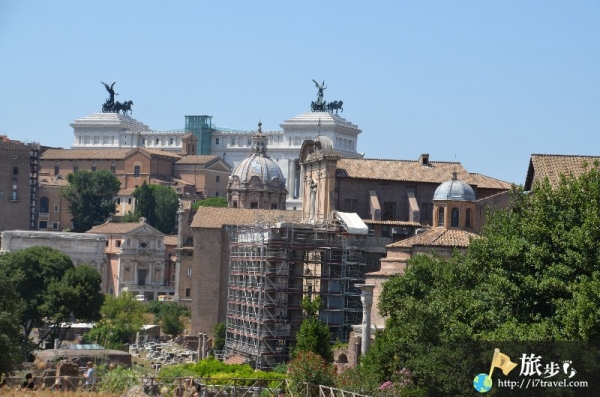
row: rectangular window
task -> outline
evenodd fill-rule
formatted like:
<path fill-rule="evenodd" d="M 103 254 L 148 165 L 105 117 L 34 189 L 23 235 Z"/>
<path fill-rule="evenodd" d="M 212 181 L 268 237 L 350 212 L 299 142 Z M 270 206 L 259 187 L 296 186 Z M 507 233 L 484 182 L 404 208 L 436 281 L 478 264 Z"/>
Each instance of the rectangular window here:
<path fill-rule="evenodd" d="M 390 226 L 386 225 L 383 225 L 382 228 L 382 237 L 391 237 L 390 232 Z"/>
<path fill-rule="evenodd" d="M 54 205 L 54 212 L 59 212 L 59 205 Z"/>
<path fill-rule="evenodd" d="M 96 171 L 97 167 L 96 169 L 96 165 L 92 165 L 91 171 L 92 169 L 92 171 Z"/>
<path fill-rule="evenodd" d="M 345 211 L 347 212 L 356 213 L 357 211 L 358 203 L 357 205 L 358 200 L 356 199 L 352 199 L 346 198 L 345 201 Z"/>
<path fill-rule="evenodd" d="M 121 247 L 121 240 L 116 240 L 116 247 Z"/>
<path fill-rule="evenodd" d="M 252 140 L 249 138 L 248 137 L 247 144 L 248 146 L 252 146 Z"/>
<path fill-rule="evenodd" d="M 258 202 L 251 202 L 250 204 L 250 208 L 253 209 L 258 209 Z"/>
<path fill-rule="evenodd" d="M 186 273 L 188 277 L 191 277 L 192 273 L 192 269 L 188 267 Z"/>
<path fill-rule="evenodd" d="M 17 178 L 13 178 L 12 182 L 12 186 L 13 190 L 17 190 L 18 186 L 18 182 Z"/>
<path fill-rule="evenodd" d="M 40 221 L 39 224 L 39 229 L 42 230 L 46 230 L 48 226 L 47 221 Z"/>
<path fill-rule="evenodd" d="M 422 208 L 420 216 L 420 220 L 422 224 L 431 225 L 432 225 L 433 209 L 433 204 L 431 203 L 422 203 Z"/>
<path fill-rule="evenodd" d="M 239 202 L 235 201 L 233 203 L 233 208 L 238 208 L 238 203 Z"/>
<path fill-rule="evenodd" d="M 12 192 L 11 200 L 13 201 L 17 201 L 18 199 L 17 192 L 15 191 Z"/>
<path fill-rule="evenodd" d="M 53 222 L 53 224 L 52 229 L 55 230 L 59 230 L 59 223 L 57 222 Z"/>
<path fill-rule="evenodd" d="M 235 145 L 235 139 L 233 136 L 231 139 L 231 144 L 232 146 Z"/>
<path fill-rule="evenodd" d="M 271 209 L 274 210 L 278 209 L 277 208 L 277 204 L 276 203 L 272 203 L 271 205 Z"/>
<path fill-rule="evenodd" d="M 13 175 L 18 175 L 18 167 L 13 167 Z"/>
<path fill-rule="evenodd" d="M 76 164 L 73 168 L 73 172 L 78 172 L 79 170 L 79 168 Z"/>
<path fill-rule="evenodd" d="M 141 166 L 137 165 L 134 168 L 134 177 L 140 177 L 141 173 Z"/>
<path fill-rule="evenodd" d="M 216 176 L 216 181 L 217 183 L 220 182 L 220 176 Z"/>
<path fill-rule="evenodd" d="M 60 167 L 59 165 L 55 165 L 54 169 L 54 173 L 55 177 L 57 174 L 58 176 L 60 171 Z"/>
<path fill-rule="evenodd" d="M 396 203 L 394 202 L 384 202 L 382 214 L 382 220 L 395 220 L 395 213 Z"/>
<path fill-rule="evenodd" d="M 217 138 L 215 140 L 215 145 L 219 145 L 220 144 L 220 140 L 221 139 Z"/>
<path fill-rule="evenodd" d="M 185 291 L 185 296 L 186 298 L 190 298 L 191 296 L 191 288 L 186 288 Z"/>
<path fill-rule="evenodd" d="M 114 165 L 111 165 L 111 172 L 116 173 L 116 165 L 112 164 Z"/>

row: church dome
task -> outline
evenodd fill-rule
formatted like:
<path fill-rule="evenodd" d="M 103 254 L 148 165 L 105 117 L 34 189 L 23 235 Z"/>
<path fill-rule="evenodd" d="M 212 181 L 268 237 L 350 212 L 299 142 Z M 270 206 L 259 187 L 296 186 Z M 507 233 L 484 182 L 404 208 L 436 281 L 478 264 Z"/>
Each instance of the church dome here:
<path fill-rule="evenodd" d="M 282 171 L 278 164 L 274 161 L 266 154 L 267 150 L 266 144 L 268 138 L 262 134 L 261 125 L 259 122 L 259 132 L 252 137 L 253 143 L 252 150 L 252 154 L 240 162 L 233 170 L 231 175 L 232 179 L 237 177 L 238 183 L 250 183 L 253 177 L 257 177 L 261 183 L 269 187 L 277 180 L 275 184 L 285 188 L 285 179 Z"/>
<path fill-rule="evenodd" d="M 433 200 L 441 200 L 464 201 L 476 201 L 476 196 L 474 191 L 470 185 L 457 179 L 456 171 L 454 172 L 451 180 L 444 182 L 438 187 L 434 193 Z"/>

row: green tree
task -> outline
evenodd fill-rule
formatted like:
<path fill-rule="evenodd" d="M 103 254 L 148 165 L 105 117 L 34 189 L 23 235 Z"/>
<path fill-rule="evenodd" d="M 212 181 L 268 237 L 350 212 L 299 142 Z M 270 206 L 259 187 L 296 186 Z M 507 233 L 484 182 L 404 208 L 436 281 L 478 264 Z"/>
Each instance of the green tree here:
<path fill-rule="evenodd" d="M 215 350 L 223 350 L 225 346 L 226 340 L 226 324 L 224 323 L 217 323 L 214 328 L 214 342 L 213 346 Z"/>
<path fill-rule="evenodd" d="M 310 396 L 314 397 L 319 396 L 319 392 L 318 385 L 329 386 L 333 386 L 335 377 L 335 370 L 333 366 L 325 361 L 321 355 L 310 351 L 303 351 L 298 353 L 294 359 L 288 365 L 288 371 L 289 387 L 294 395 L 303 396 Z"/>
<path fill-rule="evenodd" d="M 166 234 L 170 234 L 175 227 L 176 223 L 177 210 L 179 206 L 179 198 L 176 192 L 172 189 L 168 187 L 160 185 L 152 185 L 151 188 L 154 196 L 155 204 L 154 214 L 155 220 L 154 224 L 152 226 Z"/>
<path fill-rule="evenodd" d="M 104 304 L 101 309 L 102 319 L 86 334 L 84 339 L 89 342 L 94 342 L 109 348 L 122 348 L 123 343 L 130 343 L 134 341 L 137 333 L 144 323 L 144 306 L 129 293 L 125 292 L 117 297 L 110 295 L 107 296 Z"/>
<path fill-rule="evenodd" d="M 99 311 L 102 304 L 103 296 L 100 291 L 101 283 L 101 278 L 96 269 L 87 265 L 79 266 L 75 268 L 70 258 L 62 252 L 49 247 L 37 246 L 0 256 L 0 273 L 8 277 L 13 274 L 18 276 L 14 282 L 14 287 L 24 305 L 19 322 L 23 331 L 24 340 L 27 345 L 32 329 L 41 326 L 46 322 L 50 322 L 51 326 L 46 334 L 40 336 L 40 344 L 50 335 L 56 336 L 60 334 L 60 327 L 61 323 L 77 320 L 84 321 L 93 321 L 99 318 Z"/>
<path fill-rule="evenodd" d="M 174 336 L 180 333 L 185 329 L 185 325 L 181 318 L 185 318 L 189 319 L 191 316 L 191 312 L 189 308 L 183 305 L 180 305 L 173 302 L 151 301 L 146 306 L 146 312 L 149 313 L 154 314 L 156 322 L 161 324 L 161 330 L 166 334 Z"/>
<path fill-rule="evenodd" d="M 194 211 L 196 211 L 199 207 L 203 206 L 204 207 L 227 207 L 228 205 L 226 198 L 222 197 L 211 197 L 200 200 L 193 204 L 192 209 Z"/>
<path fill-rule="evenodd" d="M 333 355 L 330 342 L 331 337 L 328 326 L 319 320 L 318 313 L 322 304 L 319 296 L 312 300 L 307 296 L 301 300 L 301 306 L 305 313 L 305 317 L 302 322 L 299 330 L 297 334 L 297 342 L 292 355 L 293 357 L 297 357 L 300 352 L 305 352 L 309 351 L 320 355 L 325 361 L 329 363 L 333 362 Z"/>
<path fill-rule="evenodd" d="M 148 223 L 165 234 L 170 234 L 174 229 L 176 222 L 176 214 L 179 204 L 179 200 L 178 196 L 171 188 L 160 185 L 149 185 L 145 182 L 134 191 L 133 195 L 137 201 L 137 208 L 135 213 L 126 216 L 128 221 L 142 216 L 146 218 Z"/>
<path fill-rule="evenodd" d="M 68 211 L 72 215 L 73 231 L 78 232 L 85 232 L 94 226 L 102 223 L 115 212 L 115 206 L 114 199 L 120 188 L 120 182 L 114 174 L 107 170 L 90 171 L 82 170 L 67 175 L 66 179 L 69 183 L 69 186 L 64 188 L 61 193 L 68 203 Z"/>
<path fill-rule="evenodd" d="M 384 286 L 379 303 L 380 314 L 388 317 L 385 329 L 362 361 L 362 367 L 371 374 L 377 374 L 379 382 L 388 380 L 405 366 L 411 370 L 415 383 L 438 395 L 465 395 L 464 373 L 474 374 L 473 357 L 463 346 L 489 342 L 516 341 L 584 341 L 600 339 L 600 315 L 597 309 L 600 302 L 600 173 L 596 167 L 578 177 L 563 177 L 558 187 L 552 188 L 547 181 L 536 185 L 532 194 L 524 194 L 521 188 L 513 188 L 510 208 L 489 213 L 482 238 L 473 240 L 466 254 L 456 253 L 449 259 L 420 255 L 410 259 L 404 275 L 392 277 Z M 581 371 L 592 371 L 582 365 Z"/>
<path fill-rule="evenodd" d="M 21 316 L 24 306 L 23 302 L 16 290 L 15 285 L 19 283 L 21 275 L 8 275 L 0 272 L 0 370 L 0 374 L 8 373 L 14 370 L 18 364 L 22 362 L 24 357 L 22 348 L 20 326 Z"/>
<path fill-rule="evenodd" d="M 155 206 L 155 200 L 153 192 L 148 184 L 144 181 L 142 185 L 136 188 L 132 195 L 133 195 L 136 200 L 136 213 L 140 216 L 146 218 L 147 223 L 152 226 L 155 220 L 154 216 Z"/>

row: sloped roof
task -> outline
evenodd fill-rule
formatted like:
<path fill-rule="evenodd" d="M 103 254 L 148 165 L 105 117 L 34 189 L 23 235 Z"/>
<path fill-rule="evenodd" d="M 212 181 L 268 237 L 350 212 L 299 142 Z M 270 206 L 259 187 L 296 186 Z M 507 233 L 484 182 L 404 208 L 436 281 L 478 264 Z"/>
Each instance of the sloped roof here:
<path fill-rule="evenodd" d="M 430 161 L 427 165 L 423 165 L 417 160 L 397 160 L 375 159 L 347 158 L 342 158 L 337 163 L 337 176 L 344 177 L 362 179 L 376 179 L 413 182 L 419 182 L 442 183 L 449 180 L 452 176 L 453 172 L 456 172 L 458 179 L 467 183 L 481 188 L 510 189 L 511 185 L 510 183 L 478 174 L 469 174 L 460 162 L 436 162 Z"/>
<path fill-rule="evenodd" d="M 92 227 L 92 228 L 84 233 L 110 234 L 122 234 L 131 232 L 139 227 L 146 226 L 160 234 L 163 234 L 149 225 L 141 222 L 106 222 L 104 224 Z"/>
<path fill-rule="evenodd" d="M 188 155 L 181 158 L 181 159 L 177 161 L 177 164 L 199 164 L 197 165 L 207 164 L 214 161 L 215 161 L 221 158 L 219 156 L 209 155 Z"/>
<path fill-rule="evenodd" d="M 436 228 L 406 239 L 387 245 L 387 248 L 410 248 L 416 246 L 461 247 L 468 247 L 471 239 L 481 237 L 477 234 L 457 229 Z"/>
<path fill-rule="evenodd" d="M 125 159 L 132 149 L 48 149 L 39 157 L 43 160 L 52 160 L 75 159 L 90 160 L 88 159 L 118 160 Z"/>
<path fill-rule="evenodd" d="M 136 151 L 139 151 L 152 157 L 157 156 L 163 156 L 178 159 L 181 157 L 174 153 L 168 151 L 157 149 L 136 148 L 122 149 L 99 148 L 97 149 L 48 149 L 39 157 L 43 160 L 122 160 L 127 158 L 131 154 Z"/>
<path fill-rule="evenodd" d="M 61 187 L 70 185 L 66 179 L 49 176 L 40 176 L 39 181 L 41 186 L 59 186 Z"/>
<path fill-rule="evenodd" d="M 164 244 L 167 245 L 177 246 L 178 241 L 178 236 L 176 235 L 166 235 L 164 238 Z"/>
<path fill-rule="evenodd" d="M 414 227 L 420 227 L 423 225 L 419 222 L 411 221 L 406 221 L 384 220 L 379 220 L 363 219 L 364 224 L 385 225 L 403 226 Z"/>
<path fill-rule="evenodd" d="M 532 154 L 530 160 L 524 188 L 528 191 L 532 189 L 534 183 L 547 177 L 552 187 L 558 186 L 560 179 L 560 175 L 571 175 L 576 177 L 591 169 L 596 161 L 600 161 L 600 156 L 557 155 L 553 154 Z"/>
<path fill-rule="evenodd" d="M 217 207 L 199 207 L 193 219 L 191 226 L 193 228 L 199 228 L 218 229 L 225 225 L 248 225 L 256 223 L 258 221 L 274 223 L 279 222 L 301 222 L 302 216 L 300 211 L 272 210 L 248 209 Z"/>

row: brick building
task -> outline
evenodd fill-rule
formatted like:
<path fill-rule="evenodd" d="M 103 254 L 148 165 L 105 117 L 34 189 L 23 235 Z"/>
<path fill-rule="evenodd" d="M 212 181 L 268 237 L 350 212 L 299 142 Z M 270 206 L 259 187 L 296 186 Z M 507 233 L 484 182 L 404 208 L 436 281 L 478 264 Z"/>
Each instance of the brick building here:
<path fill-rule="evenodd" d="M 0 138 L 0 230 L 26 229 L 37 230 L 38 209 L 39 154 L 40 150 L 39 145 L 34 143 L 24 144 L 18 141 L 11 140 L 3 134 Z"/>

